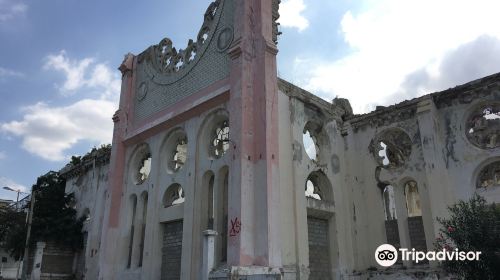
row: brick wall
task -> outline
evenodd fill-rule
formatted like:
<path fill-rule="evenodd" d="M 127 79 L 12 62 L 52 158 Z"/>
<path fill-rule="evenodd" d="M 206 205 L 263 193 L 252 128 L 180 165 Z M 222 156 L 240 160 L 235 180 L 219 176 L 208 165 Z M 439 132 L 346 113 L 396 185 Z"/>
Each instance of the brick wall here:
<path fill-rule="evenodd" d="M 164 224 L 163 242 L 162 255 L 161 278 L 163 280 L 176 280 L 180 279 L 182 246 L 183 221 L 178 221 Z"/>
<path fill-rule="evenodd" d="M 232 25 L 233 21 L 233 1 L 222 1 L 224 11 L 221 15 L 220 22 L 216 25 L 216 29 L 212 36 L 208 38 L 209 42 L 206 50 L 198 60 L 191 63 L 197 64 L 191 69 L 186 69 L 174 74 L 158 74 L 152 67 L 149 62 L 144 62 L 137 65 L 137 75 L 136 90 L 138 91 L 143 82 L 147 83 L 148 90 L 146 97 L 142 100 L 135 99 L 135 121 L 141 121 L 154 114 L 170 106 L 208 86 L 229 76 L 230 65 L 230 61 L 229 57 L 225 51 L 218 51 L 217 46 L 218 36 L 222 30 Z M 167 79 L 172 76 L 176 76 L 183 77 L 173 82 L 161 82 L 162 78 Z M 178 41 L 177 49 L 186 47 Z M 157 80 L 150 82 L 152 78 Z"/>
<path fill-rule="evenodd" d="M 309 265 L 310 273 L 309 280 L 326 280 L 331 279 L 331 267 L 329 251 L 329 242 L 328 235 L 329 233 L 327 220 L 310 217 L 307 220 L 308 225 L 309 259 Z"/>
<path fill-rule="evenodd" d="M 45 249 L 44 247 L 41 269 L 41 274 L 58 274 L 73 275 L 73 267 L 74 257 L 75 253 L 69 248 L 66 248 L 51 242 L 47 242 Z"/>
<path fill-rule="evenodd" d="M 425 235 L 422 217 L 420 216 L 416 216 L 418 217 L 408 217 L 408 226 L 410 238 L 410 243 L 412 248 L 414 248 L 419 251 L 427 251 Z"/>
<path fill-rule="evenodd" d="M 398 222 L 395 218 L 395 220 L 389 220 L 385 221 L 385 226 L 387 241 L 387 243 L 393 245 L 396 249 L 400 248 L 400 242 L 398 226 Z"/>

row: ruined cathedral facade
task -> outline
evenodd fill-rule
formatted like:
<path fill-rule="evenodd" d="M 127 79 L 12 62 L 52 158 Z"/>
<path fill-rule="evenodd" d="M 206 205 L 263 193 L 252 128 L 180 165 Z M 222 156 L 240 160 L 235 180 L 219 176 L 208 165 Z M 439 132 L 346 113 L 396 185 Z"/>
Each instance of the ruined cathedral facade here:
<path fill-rule="evenodd" d="M 114 117 L 112 150 L 91 153 L 78 164 L 66 166 L 62 171 L 67 180 L 66 192 L 75 194 L 78 213 L 89 217 L 85 223 L 85 247 L 78 257 L 77 275 L 86 279 L 366 279 L 371 275 L 386 273 L 381 279 L 402 277 L 415 271 L 429 277 L 441 273 L 434 263 L 420 264 L 401 262 L 388 271 L 378 266 L 374 258 L 375 248 L 387 242 L 397 247 L 431 250 L 440 227 L 435 218 L 449 216 L 447 206 L 478 193 L 491 202 L 500 202 L 500 73 L 444 91 L 427 95 L 361 115 L 354 115 L 347 99 L 338 99 L 328 102 L 278 77 L 276 68 L 278 0 L 216 0 L 205 11 L 203 24 L 197 36 L 182 49 L 174 49 L 172 41 L 166 38 L 137 55 L 127 54 L 119 69 L 123 75 L 119 108 Z M 311 135 L 314 153 L 308 154 L 304 145 L 304 134 Z"/>

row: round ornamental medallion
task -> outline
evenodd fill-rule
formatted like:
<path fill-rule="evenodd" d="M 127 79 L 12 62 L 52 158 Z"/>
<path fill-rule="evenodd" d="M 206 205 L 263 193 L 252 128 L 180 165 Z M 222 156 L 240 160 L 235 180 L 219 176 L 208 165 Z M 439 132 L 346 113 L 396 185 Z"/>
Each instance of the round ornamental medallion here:
<path fill-rule="evenodd" d="M 147 83 L 143 82 L 139 86 L 137 94 L 137 98 L 139 101 L 143 100 L 146 96 L 147 95 L 148 87 Z"/>
<path fill-rule="evenodd" d="M 227 27 L 220 31 L 217 41 L 217 47 L 220 52 L 224 51 L 231 45 L 234 36 L 232 28 L 228 27 Z"/>

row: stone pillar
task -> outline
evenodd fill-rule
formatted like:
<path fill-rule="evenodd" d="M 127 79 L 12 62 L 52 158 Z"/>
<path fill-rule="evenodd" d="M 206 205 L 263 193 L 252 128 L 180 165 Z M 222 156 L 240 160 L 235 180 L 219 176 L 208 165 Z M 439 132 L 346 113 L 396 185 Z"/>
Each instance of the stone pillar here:
<path fill-rule="evenodd" d="M 437 217 L 448 217 L 449 213 L 447 207 L 455 202 L 454 190 L 452 188 L 447 172 L 442 172 L 447 169 L 447 164 L 443 158 L 444 143 L 442 133 L 439 122 L 436 118 L 437 114 L 437 110 L 431 97 L 427 97 L 418 104 L 417 113 L 418 122 L 426 177 L 428 185 L 426 189 L 424 186 L 418 186 L 419 190 L 422 208 L 422 215 L 427 246 L 427 250 L 433 250 L 435 238 L 439 232 L 440 224 L 436 221 Z M 438 262 L 430 262 L 430 266 L 436 266 Z"/>
<path fill-rule="evenodd" d="M 273 40 L 273 1 L 265 0 L 235 0 L 234 31 L 235 39 L 229 51 L 231 61 L 229 113 L 230 117 L 231 141 L 237 146 L 233 151 L 229 175 L 228 204 L 228 265 L 232 267 L 232 271 L 241 275 L 269 275 L 273 268 L 281 268 L 281 254 L 279 233 L 280 215 L 279 193 L 278 96 L 276 59 L 277 48 Z"/>
<path fill-rule="evenodd" d="M 43 259 L 44 247 L 45 249 L 46 243 L 44 242 L 37 242 L 36 244 L 36 248 L 33 261 L 33 266 L 31 275 L 30 279 L 33 280 L 40 280 L 41 274 L 41 270 Z"/>
<path fill-rule="evenodd" d="M 105 216 L 102 235 L 104 253 L 100 259 L 100 268 L 102 279 L 115 279 L 115 275 L 114 270 L 121 259 L 120 256 L 122 252 L 120 248 L 122 242 L 117 242 L 116 237 L 119 236 L 119 222 L 124 182 L 125 162 L 125 154 L 126 148 L 123 142 L 125 138 L 128 125 L 128 117 L 131 109 L 129 106 L 133 93 L 134 82 L 133 73 L 133 68 L 135 64 L 135 57 L 131 54 L 127 54 L 123 62 L 119 68 L 122 74 L 122 82 L 119 108 L 113 116 L 114 127 L 111 153 L 109 177 L 109 188 L 107 192 L 106 203 Z"/>
<path fill-rule="evenodd" d="M 394 194 L 396 210 L 398 231 L 399 232 L 400 246 L 402 248 L 406 248 L 410 250 L 412 249 L 411 245 L 409 232 L 408 225 L 408 215 L 406 205 L 406 198 L 404 192 L 404 186 L 394 186 Z M 403 261 L 403 265 L 407 267 L 411 267 L 413 265 L 411 261 Z"/>
<path fill-rule="evenodd" d="M 208 279 L 209 273 L 214 269 L 215 263 L 215 238 L 217 234 L 217 232 L 213 230 L 206 230 L 204 231 L 203 232 L 203 256 L 202 271 L 202 275 L 201 279 L 205 280 Z"/>

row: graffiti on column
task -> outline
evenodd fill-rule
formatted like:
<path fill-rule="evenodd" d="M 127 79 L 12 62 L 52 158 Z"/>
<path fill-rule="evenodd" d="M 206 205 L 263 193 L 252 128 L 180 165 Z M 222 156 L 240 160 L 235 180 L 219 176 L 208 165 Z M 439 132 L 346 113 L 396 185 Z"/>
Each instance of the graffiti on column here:
<path fill-rule="evenodd" d="M 237 217 L 231 220 L 231 228 L 229 233 L 231 237 L 238 235 L 240 233 L 241 229 L 241 221 L 239 221 Z"/>

